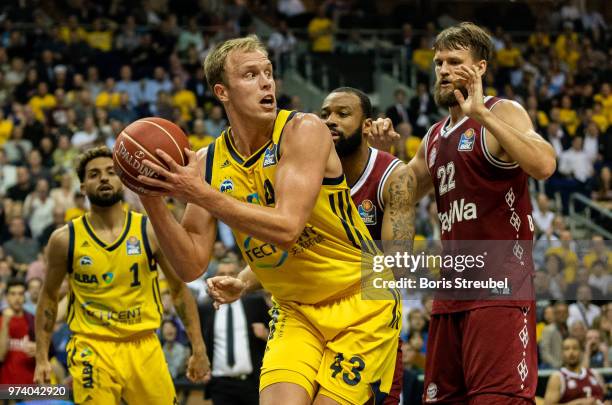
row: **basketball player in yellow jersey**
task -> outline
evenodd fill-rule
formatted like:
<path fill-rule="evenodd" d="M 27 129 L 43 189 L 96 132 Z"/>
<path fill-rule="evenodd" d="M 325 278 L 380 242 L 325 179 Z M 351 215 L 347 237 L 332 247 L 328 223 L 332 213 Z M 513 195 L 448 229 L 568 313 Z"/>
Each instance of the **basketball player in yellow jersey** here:
<path fill-rule="evenodd" d="M 184 280 L 195 279 L 207 267 L 215 237 L 215 217 L 232 227 L 244 257 L 264 287 L 272 293 L 275 303 L 272 313 L 273 321 L 260 377 L 260 401 L 261 405 L 344 404 L 363 404 L 373 399 L 380 400 L 390 389 L 395 363 L 401 309 L 396 291 L 387 291 L 385 300 L 364 300 L 360 293 L 362 246 L 365 253 L 372 254 L 376 248 L 352 201 L 329 130 L 317 116 L 277 110 L 272 67 L 264 47 L 255 36 L 226 41 L 209 53 L 204 64 L 207 80 L 215 95 L 224 105 L 231 127 L 206 150 L 198 154 L 188 151 L 189 164 L 183 167 L 169 161 L 169 156 L 161 151 L 156 152 L 168 165 L 169 171 L 150 161 L 144 162 L 165 180 L 138 177 L 140 181 L 164 189 L 164 193 L 189 202 L 181 225 L 174 219 L 159 197 L 141 196 L 166 256 Z"/>
<path fill-rule="evenodd" d="M 73 378 L 74 399 L 77 404 L 120 404 L 122 398 L 129 404 L 165 405 L 177 403 L 174 387 L 158 338 L 154 332 L 161 324 L 162 306 L 158 282 L 158 262 L 163 270 L 171 290 L 177 312 L 183 322 L 192 345 L 193 352 L 188 364 L 187 376 L 194 381 L 203 379 L 208 370 L 208 360 L 201 333 L 195 301 L 184 283 L 178 277 L 161 254 L 158 242 L 146 217 L 138 213 L 124 210 L 121 203 L 122 185 L 114 171 L 111 151 L 106 147 L 90 149 L 82 155 L 77 170 L 81 183 L 81 189 L 91 201 L 91 211 L 52 233 L 47 251 L 48 271 L 37 307 L 36 324 L 37 343 L 35 381 L 41 383 L 49 382 L 51 371 L 48 358 L 49 342 L 56 319 L 58 292 L 64 277 L 68 276 L 70 291 L 67 321 L 73 335 L 67 346 L 69 370 Z"/>

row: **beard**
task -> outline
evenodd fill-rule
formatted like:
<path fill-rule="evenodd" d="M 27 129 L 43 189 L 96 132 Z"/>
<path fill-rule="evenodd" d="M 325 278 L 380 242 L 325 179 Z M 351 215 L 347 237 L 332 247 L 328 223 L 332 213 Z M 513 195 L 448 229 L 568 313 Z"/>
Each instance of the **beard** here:
<path fill-rule="evenodd" d="M 122 190 L 115 192 L 108 196 L 109 197 L 104 197 L 99 194 L 95 193 L 87 196 L 91 204 L 100 207 L 109 207 L 115 204 L 123 199 L 123 191 Z"/>
<path fill-rule="evenodd" d="M 362 127 L 360 126 L 355 132 L 348 136 L 345 136 L 344 133 L 339 133 L 339 138 L 335 146 L 336 150 L 340 158 L 348 156 L 356 152 L 359 148 L 361 144 L 363 136 L 362 131 Z"/>
<path fill-rule="evenodd" d="M 458 102 L 454 94 L 454 90 L 456 89 L 460 90 L 464 97 L 464 98 L 468 98 L 468 93 L 466 87 L 456 82 L 453 83 L 453 89 L 447 92 L 442 92 L 440 80 L 437 80 L 435 84 L 434 93 L 434 98 L 435 102 L 439 107 L 448 108 L 453 107 L 458 105 Z"/>

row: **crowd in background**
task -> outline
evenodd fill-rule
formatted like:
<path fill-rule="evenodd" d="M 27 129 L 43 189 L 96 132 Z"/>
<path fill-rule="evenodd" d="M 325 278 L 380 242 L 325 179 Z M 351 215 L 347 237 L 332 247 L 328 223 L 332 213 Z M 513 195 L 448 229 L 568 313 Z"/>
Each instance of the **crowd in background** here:
<path fill-rule="evenodd" d="M 43 251 L 52 232 L 85 212 L 88 203 L 80 191 L 72 163 L 80 151 L 101 143 L 111 147 L 122 128 L 139 117 L 154 115 L 174 121 L 184 129 L 194 150 L 207 145 L 220 135 L 227 123 L 223 110 L 208 89 L 201 64 L 208 50 L 221 40 L 256 31 L 247 5 L 244 1 L 210 2 L 196 9 L 185 1 L 168 2 L 172 8 L 161 12 L 148 2 L 91 2 L 83 0 L 49 10 L 44 7 L 29 10 L 27 2 L 15 2 L 0 14 L 0 299 L 4 308 L 7 281 L 16 277 L 26 281 L 24 309 L 33 315 L 46 269 Z M 612 254 L 610 244 L 595 234 L 586 246 L 577 246 L 567 224 L 569 193 L 580 192 L 608 208 L 612 207 L 612 49 L 606 23 L 597 12 L 577 9 L 570 2 L 557 13 L 539 19 L 532 35 L 513 37 L 501 27 L 491 27 L 496 52 L 484 80 L 486 94 L 515 100 L 525 107 L 537 131 L 550 141 L 558 155 L 557 173 L 534 193 L 534 209 L 536 274 L 535 283 L 538 302 L 538 337 L 541 367 L 560 367 L 562 338 L 571 334 L 586 345 L 590 367 L 612 365 L 612 304 L 598 306 L 612 294 Z M 255 10 L 274 11 L 274 31 L 267 42 L 273 55 L 290 53 L 297 41 L 308 41 L 312 52 L 347 52 L 359 46 L 360 37 L 334 33 L 340 27 L 364 25 L 373 2 L 326 1 L 309 10 L 300 0 L 277 1 L 276 9 L 268 2 L 256 2 Z M 442 115 L 432 99 L 432 42 L 444 19 L 417 27 L 405 21 L 390 42 L 404 47 L 419 82 L 411 99 L 399 88 L 392 106 L 378 106 L 377 115 L 391 118 L 401 138 L 393 150 L 405 162 L 413 157 L 428 127 Z M 423 370 L 431 296 L 421 296 L 406 302 L 404 324 L 404 365 L 412 376 Z M 188 350 L 185 331 L 174 313 L 168 291 L 162 290 L 165 320 L 160 332 L 174 379 L 182 379 Z M 218 264 L 225 260 L 240 260 L 230 234 L 222 227 L 206 276 L 189 284 L 200 305 L 208 303 L 204 278 L 216 274 Z M 440 240 L 439 223 L 434 200 L 427 198 L 419 204 L 416 228 L 418 241 Z M 70 333 L 66 325 L 59 322 L 53 340 L 60 377 L 66 359 L 62 352 Z M 277 84 L 279 108 L 300 108 L 299 97 L 284 94 L 280 78 Z M 137 197 L 126 191 L 126 201 L 132 208 L 139 209 Z M 184 208 L 179 202 L 169 202 L 178 217 Z M 301 35 L 290 33 L 295 26 L 307 30 Z"/>

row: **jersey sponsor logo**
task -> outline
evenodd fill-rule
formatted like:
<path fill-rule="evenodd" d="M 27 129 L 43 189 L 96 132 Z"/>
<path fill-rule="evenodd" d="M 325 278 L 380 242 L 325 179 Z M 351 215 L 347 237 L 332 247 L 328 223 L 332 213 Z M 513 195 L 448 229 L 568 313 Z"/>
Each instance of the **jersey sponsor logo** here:
<path fill-rule="evenodd" d="M 277 162 L 276 156 L 277 146 L 276 144 L 272 144 L 265 150 L 264 155 L 263 166 L 264 168 L 270 166 L 275 165 Z"/>
<path fill-rule="evenodd" d="M 358 207 L 358 211 L 361 218 L 366 225 L 376 225 L 377 221 L 377 215 L 376 206 L 368 199 L 364 199 Z"/>
<path fill-rule="evenodd" d="M 290 253 L 293 257 L 301 253 L 305 250 L 309 249 L 315 245 L 320 243 L 324 241 L 324 237 L 318 233 L 312 225 L 306 225 L 293 247 L 291 248 Z"/>
<path fill-rule="evenodd" d="M 124 324 L 136 324 L 142 322 L 141 306 L 126 309 L 117 311 L 107 307 L 102 304 L 90 301 L 87 301 L 80 305 L 85 315 L 84 320 L 91 324 L 99 326 L 110 326 L 117 323 Z"/>
<path fill-rule="evenodd" d="M 430 153 L 428 163 L 430 168 L 434 165 L 437 155 L 437 148 L 435 147 L 433 147 Z"/>
<path fill-rule="evenodd" d="M 82 256 L 79 260 L 79 264 L 82 266 L 89 266 L 93 264 L 93 260 L 88 256 Z"/>
<path fill-rule="evenodd" d="M 447 211 L 438 214 L 441 224 L 442 233 L 446 232 L 450 232 L 455 223 L 470 220 L 477 219 L 477 207 L 475 203 L 466 203 L 464 197 L 460 201 L 455 200 L 450 203 L 450 207 Z"/>
<path fill-rule="evenodd" d="M 83 384 L 83 388 L 94 388 L 93 368 L 92 364 L 88 361 L 84 361 L 83 363 L 82 378 Z"/>
<path fill-rule="evenodd" d="M 438 388 L 436 384 L 432 382 L 428 385 L 426 393 L 426 401 L 429 402 L 435 401 L 437 400 Z"/>
<path fill-rule="evenodd" d="M 267 269 L 280 267 L 284 262 L 288 256 L 287 252 L 281 249 L 278 249 L 275 245 L 265 242 L 263 243 L 249 236 L 243 241 L 243 249 L 244 255 L 246 255 L 249 261 L 254 264 L 258 268 Z"/>
<path fill-rule="evenodd" d="M 74 280 L 79 283 L 86 284 L 98 284 L 98 280 L 96 275 L 94 274 L 90 274 L 74 272 Z"/>
<path fill-rule="evenodd" d="M 220 186 L 220 191 L 223 193 L 229 193 L 233 192 L 234 188 L 234 185 L 232 180 L 230 179 L 226 179 L 224 180 L 223 180 Z"/>
<path fill-rule="evenodd" d="M 104 282 L 108 285 L 109 284 L 113 281 L 114 275 L 112 272 L 108 272 L 103 274 L 102 273 L 102 278 Z"/>
<path fill-rule="evenodd" d="M 139 255 L 141 254 L 141 250 L 140 243 L 139 239 L 134 236 L 131 236 L 131 237 L 127 239 L 126 244 L 127 255 Z"/>
<path fill-rule="evenodd" d="M 474 129 L 470 128 L 463 133 L 462 132 L 459 142 L 458 147 L 458 151 L 472 151 L 475 141 L 475 133 Z"/>

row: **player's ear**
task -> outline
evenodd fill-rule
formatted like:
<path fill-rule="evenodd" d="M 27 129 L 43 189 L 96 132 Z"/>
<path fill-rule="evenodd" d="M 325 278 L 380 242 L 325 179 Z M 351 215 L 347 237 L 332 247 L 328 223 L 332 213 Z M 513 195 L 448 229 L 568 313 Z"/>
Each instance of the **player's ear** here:
<path fill-rule="evenodd" d="M 483 59 L 484 60 L 481 60 L 476 64 L 478 71 L 482 77 L 485 73 L 487 68 L 487 61 Z"/>
<path fill-rule="evenodd" d="M 218 83 L 214 85 L 213 90 L 213 91 L 215 95 L 219 100 L 219 101 L 224 102 L 228 101 L 229 98 L 227 92 L 227 88 L 222 84 Z"/>
<path fill-rule="evenodd" d="M 370 133 L 370 130 L 373 122 L 371 118 L 368 118 L 364 120 L 362 124 L 362 133 L 367 135 L 368 134 Z"/>

